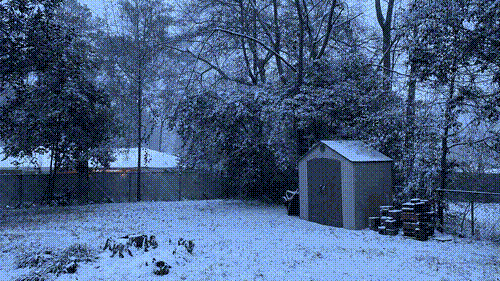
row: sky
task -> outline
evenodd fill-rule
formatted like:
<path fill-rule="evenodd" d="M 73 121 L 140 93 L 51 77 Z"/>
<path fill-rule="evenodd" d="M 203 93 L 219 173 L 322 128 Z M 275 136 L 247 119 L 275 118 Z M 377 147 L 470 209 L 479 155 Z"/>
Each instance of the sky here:
<path fill-rule="evenodd" d="M 372 25 L 376 25 L 375 12 L 375 0 L 347 0 L 347 2 L 350 7 L 358 9 L 364 13 L 363 18 Z M 87 7 L 91 9 L 96 15 L 102 16 L 104 15 L 105 5 L 110 5 L 108 4 L 115 1 L 113 0 L 78 0 L 83 4 L 87 5 Z M 407 2 L 409 0 L 396 0 L 396 5 Z M 382 7 L 385 9 L 385 0 L 381 0 Z M 166 2 L 174 3 L 174 1 L 166 0 Z"/>
<path fill-rule="evenodd" d="M 87 6 L 95 15 L 102 16 L 104 13 L 104 5 L 105 7 L 106 3 L 111 2 L 108 0 L 79 0 L 80 3 Z"/>

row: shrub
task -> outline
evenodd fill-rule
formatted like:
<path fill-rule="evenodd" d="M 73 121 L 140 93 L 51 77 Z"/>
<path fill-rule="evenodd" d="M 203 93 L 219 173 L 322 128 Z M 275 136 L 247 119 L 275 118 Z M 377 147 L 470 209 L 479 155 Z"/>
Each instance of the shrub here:
<path fill-rule="evenodd" d="M 97 258 L 93 249 L 85 244 L 74 244 L 57 253 L 50 250 L 33 251 L 29 252 L 24 252 L 17 257 L 16 263 L 17 268 L 35 268 L 29 274 L 16 279 L 18 281 L 34 281 L 49 280 L 51 275 L 58 276 L 63 273 L 67 273 L 67 268 L 74 263 L 81 262 L 89 262 L 93 261 Z"/>

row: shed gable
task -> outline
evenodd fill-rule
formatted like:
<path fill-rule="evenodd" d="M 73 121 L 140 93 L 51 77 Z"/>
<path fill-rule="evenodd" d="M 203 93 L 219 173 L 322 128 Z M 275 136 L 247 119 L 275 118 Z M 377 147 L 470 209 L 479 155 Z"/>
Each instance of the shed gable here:
<path fill-rule="evenodd" d="M 347 140 L 329 141 L 323 140 L 319 142 L 324 144 L 341 155 L 347 159 L 352 162 L 388 162 L 393 160 L 388 157 L 377 151 L 361 141 L 353 140 Z"/>
<path fill-rule="evenodd" d="M 351 162 L 392 162 L 393 160 L 383 154 L 372 148 L 368 145 L 361 141 L 355 140 L 340 140 L 334 141 L 322 140 L 312 146 L 310 150 L 297 161 L 300 162 L 309 156 L 313 151 L 317 151 L 324 152 L 326 148 L 330 149 L 343 158 Z"/>

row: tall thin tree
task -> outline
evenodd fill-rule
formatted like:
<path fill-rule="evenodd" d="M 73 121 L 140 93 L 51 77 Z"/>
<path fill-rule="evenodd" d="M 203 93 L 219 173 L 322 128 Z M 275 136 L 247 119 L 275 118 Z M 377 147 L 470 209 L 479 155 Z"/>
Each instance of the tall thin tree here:
<path fill-rule="evenodd" d="M 136 101 L 137 115 L 136 139 L 137 151 L 137 187 L 136 200 L 141 202 L 141 171 L 142 149 L 146 136 L 143 123 L 144 105 L 144 92 L 155 87 L 155 83 L 161 80 L 160 71 L 166 59 L 165 50 L 167 49 L 168 29 L 172 23 L 172 19 L 170 15 L 170 8 L 161 0 L 120 0 L 118 4 L 120 20 L 114 25 L 118 26 L 117 30 L 110 31 L 106 39 L 110 54 L 114 58 L 113 62 L 124 75 L 129 85 L 130 92 Z"/>
<path fill-rule="evenodd" d="M 391 90 L 391 69 L 391 31 L 393 15 L 394 0 L 389 0 L 387 6 L 386 14 L 384 18 L 382 11 L 380 0 L 375 0 L 375 6 L 376 10 L 377 20 L 382 30 L 383 38 L 382 55 L 383 53 L 382 63 L 383 61 L 383 83 L 384 91 L 387 95 Z"/>

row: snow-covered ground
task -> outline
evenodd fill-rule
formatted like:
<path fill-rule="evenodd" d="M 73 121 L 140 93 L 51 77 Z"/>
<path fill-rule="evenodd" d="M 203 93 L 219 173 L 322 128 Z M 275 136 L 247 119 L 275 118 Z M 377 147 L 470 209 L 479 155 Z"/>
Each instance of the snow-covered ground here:
<path fill-rule="evenodd" d="M 63 274 L 56 280 L 292 280 L 500 280 L 500 248 L 490 242 L 456 238 L 444 243 L 433 239 L 422 242 L 400 236 L 383 236 L 369 230 L 353 231 L 321 225 L 287 216 L 284 207 L 264 205 L 254 202 L 212 200 L 208 201 L 154 202 L 103 204 L 46 209 L 10 210 L 0 216 L 0 280 L 13 280 L 30 270 L 14 268 L 15 256 L 22 252 L 48 248 L 55 250 L 65 248 L 75 243 L 84 243 L 96 248 L 102 247 L 109 236 L 116 237 L 128 234 L 155 234 L 160 247 L 145 253 L 135 249 L 133 257 L 109 258 L 110 252 L 100 252 L 98 261 L 80 265 L 75 274 Z M 154 257 L 172 265 L 171 272 L 165 276 L 153 275 L 151 265 L 144 265 Z M 193 255 L 185 252 L 172 255 L 177 239 L 182 238 L 195 241 Z M 168 243 L 170 238 L 174 245 Z"/>

